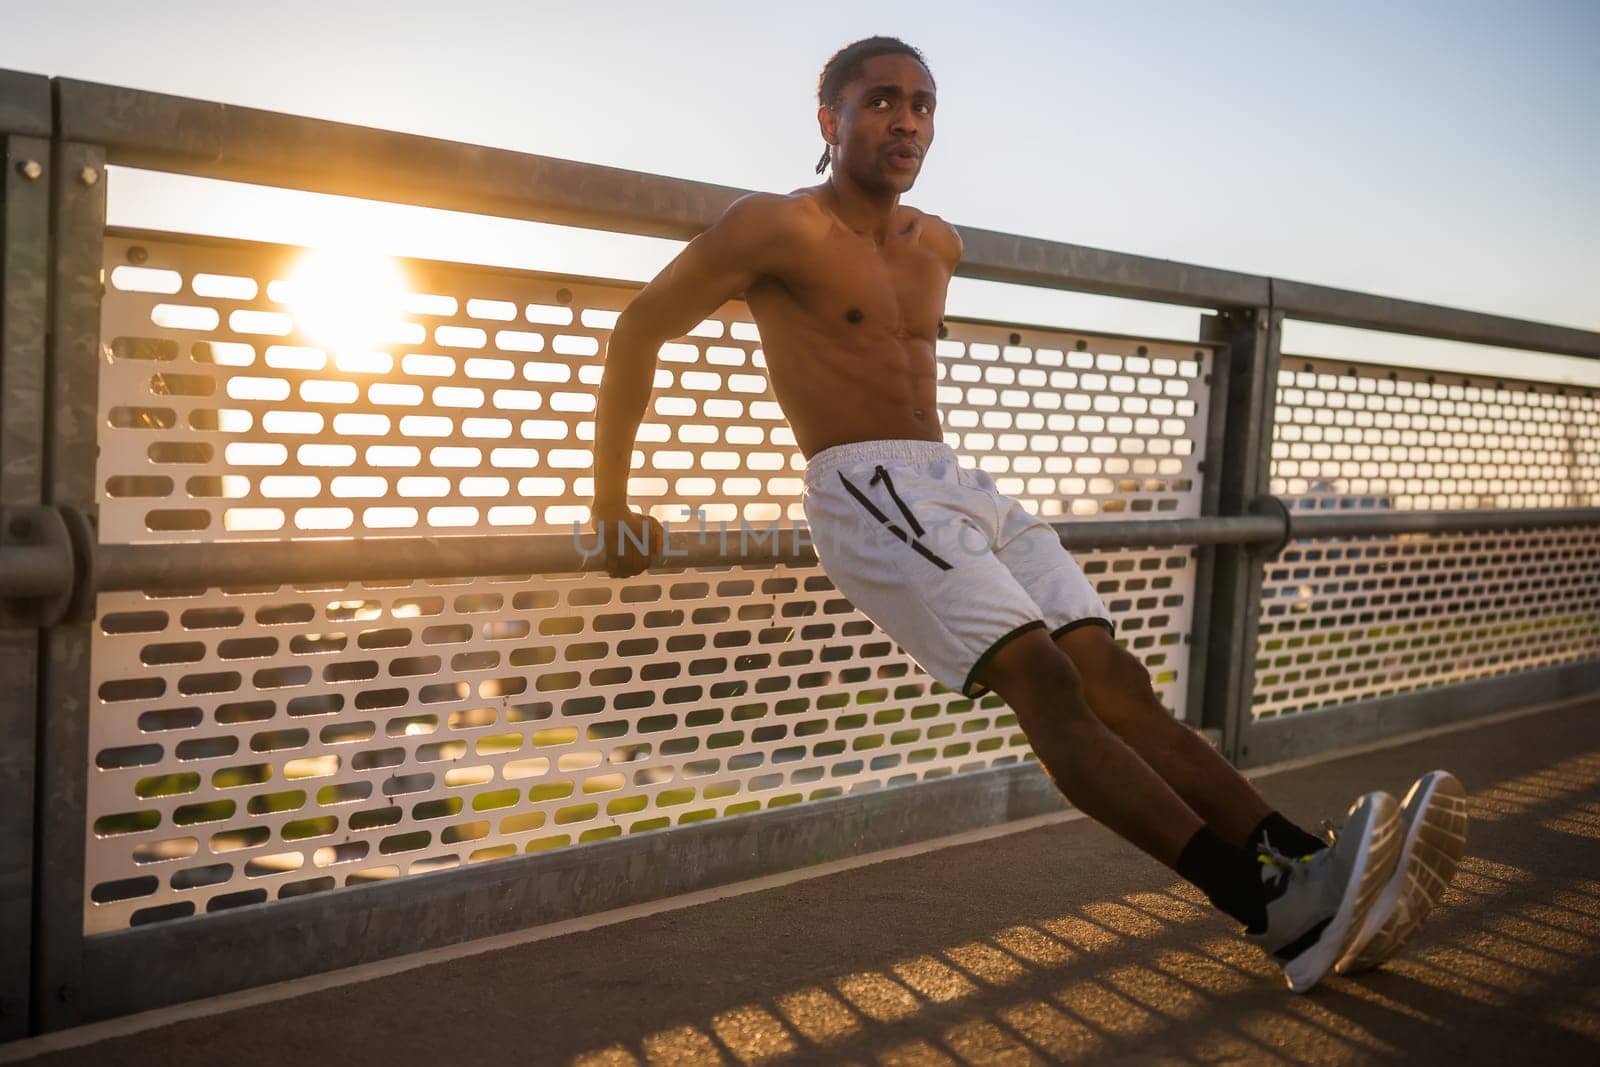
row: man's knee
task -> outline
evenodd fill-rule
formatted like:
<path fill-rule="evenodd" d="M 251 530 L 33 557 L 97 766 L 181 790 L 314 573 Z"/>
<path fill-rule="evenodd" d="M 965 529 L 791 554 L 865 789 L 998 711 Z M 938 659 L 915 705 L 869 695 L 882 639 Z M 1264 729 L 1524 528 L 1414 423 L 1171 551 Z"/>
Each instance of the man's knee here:
<path fill-rule="evenodd" d="M 1135 655 L 1118 647 L 1113 656 L 1113 664 L 1109 673 L 1111 682 L 1127 692 L 1154 699 L 1155 695 L 1151 675 L 1143 662 Z"/>
<path fill-rule="evenodd" d="M 1106 627 L 1091 624 L 1074 628 L 1061 635 L 1057 642 L 1073 663 L 1088 684 L 1113 686 L 1124 691 L 1145 691 L 1151 689 L 1149 672 L 1141 660 L 1118 644 Z"/>
<path fill-rule="evenodd" d="M 1058 643 L 1082 675 L 1086 698 L 1096 714 L 1116 731 L 1125 735 L 1144 734 L 1151 730 L 1165 730 L 1173 721 L 1156 693 L 1148 670 L 1140 659 L 1117 644 L 1106 629 L 1098 626 L 1086 626 L 1062 635 Z"/>
<path fill-rule="evenodd" d="M 982 680 L 1016 710 L 1024 710 L 1036 704 L 1055 705 L 1079 703 L 1083 697 L 1083 679 L 1073 661 L 1050 640 L 1046 631 L 1042 629 L 1015 639 L 999 650 L 987 665 Z"/>

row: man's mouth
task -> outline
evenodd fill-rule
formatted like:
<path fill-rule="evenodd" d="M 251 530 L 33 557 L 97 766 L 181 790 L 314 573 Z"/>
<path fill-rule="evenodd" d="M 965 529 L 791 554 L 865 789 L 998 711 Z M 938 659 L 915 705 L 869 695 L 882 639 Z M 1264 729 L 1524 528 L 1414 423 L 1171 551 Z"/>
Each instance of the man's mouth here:
<path fill-rule="evenodd" d="M 910 146 L 901 145 L 890 148 L 888 155 L 893 165 L 901 169 L 914 169 L 920 160 L 920 152 Z"/>

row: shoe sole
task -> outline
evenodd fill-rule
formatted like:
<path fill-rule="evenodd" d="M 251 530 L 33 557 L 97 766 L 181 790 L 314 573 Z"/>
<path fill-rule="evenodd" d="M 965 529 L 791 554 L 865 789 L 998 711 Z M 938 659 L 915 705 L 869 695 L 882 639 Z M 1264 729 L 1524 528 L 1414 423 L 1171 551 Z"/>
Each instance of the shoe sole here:
<path fill-rule="evenodd" d="M 1363 937 L 1359 937 L 1334 969 L 1341 974 L 1355 974 L 1382 964 L 1411 939 L 1451 882 L 1466 851 L 1468 821 L 1467 795 L 1459 780 L 1447 772 L 1435 770 L 1416 782 L 1402 806 L 1416 813 L 1409 819 L 1397 870 L 1369 917 Z M 1402 896 L 1406 905 L 1405 911 L 1396 910 Z"/>
<path fill-rule="evenodd" d="M 1342 893 L 1339 907 L 1318 941 L 1284 966 L 1285 981 L 1293 992 L 1304 993 L 1316 985 L 1347 952 L 1370 911 L 1391 879 L 1402 845 L 1402 824 L 1399 804 L 1390 794 L 1380 792 L 1367 795 L 1357 806 L 1364 802 L 1371 804 L 1366 831 Z"/>

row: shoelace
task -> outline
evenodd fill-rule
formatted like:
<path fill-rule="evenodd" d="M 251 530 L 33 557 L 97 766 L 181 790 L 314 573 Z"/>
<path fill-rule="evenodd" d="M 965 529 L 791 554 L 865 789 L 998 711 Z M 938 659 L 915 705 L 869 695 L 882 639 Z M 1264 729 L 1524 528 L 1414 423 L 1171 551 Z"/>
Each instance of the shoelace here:
<path fill-rule="evenodd" d="M 1294 859 L 1273 846 L 1264 834 L 1263 841 L 1257 849 L 1257 861 L 1266 869 L 1261 873 L 1264 891 L 1268 900 L 1275 900 L 1285 892 L 1296 877 L 1298 865 Z"/>
<path fill-rule="evenodd" d="M 1291 870 L 1298 861 L 1272 845 L 1267 835 L 1263 834 L 1262 844 L 1257 849 L 1257 861 L 1263 865 L 1272 865 L 1284 870 Z"/>

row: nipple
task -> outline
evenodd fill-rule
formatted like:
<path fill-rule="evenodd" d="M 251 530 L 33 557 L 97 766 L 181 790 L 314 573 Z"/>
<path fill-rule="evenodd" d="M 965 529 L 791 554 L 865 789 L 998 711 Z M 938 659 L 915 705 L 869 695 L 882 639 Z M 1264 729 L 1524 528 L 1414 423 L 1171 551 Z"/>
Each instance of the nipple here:
<path fill-rule="evenodd" d="M 864 318 L 863 312 L 857 308 L 850 308 L 846 313 L 845 317 L 850 323 L 855 324 L 860 323 Z"/>

